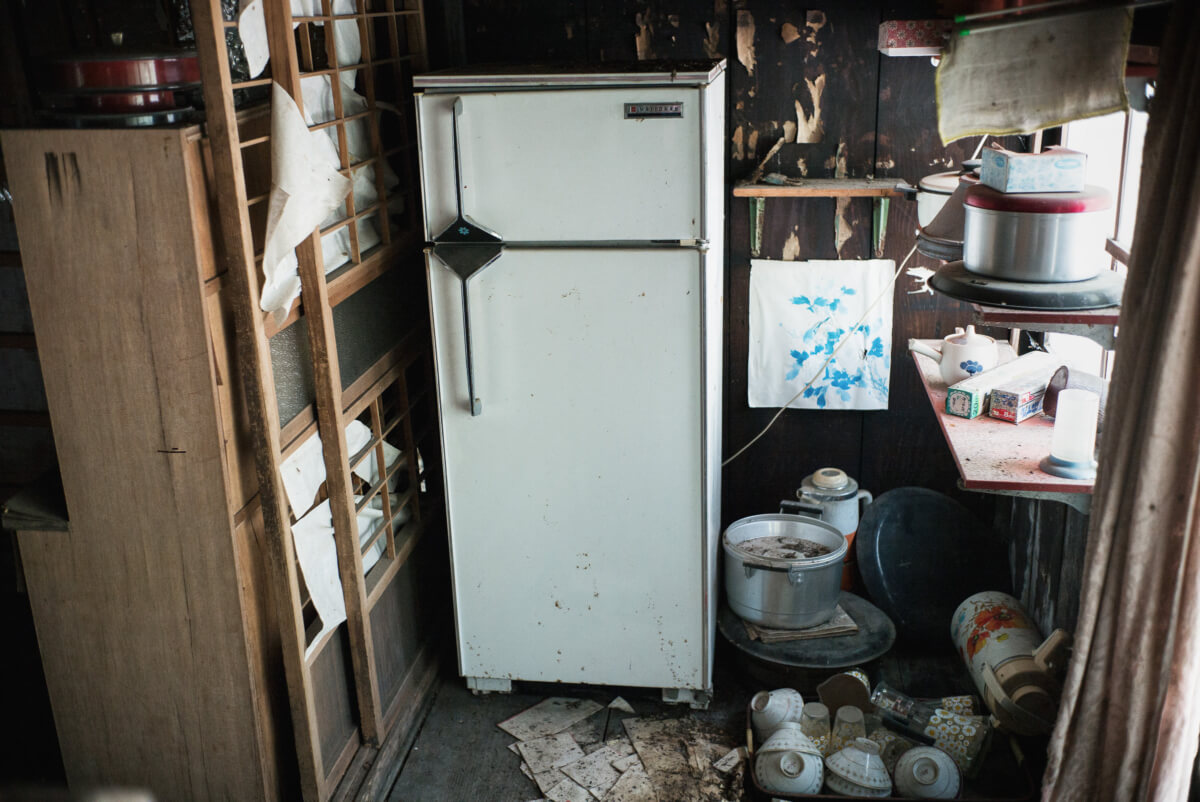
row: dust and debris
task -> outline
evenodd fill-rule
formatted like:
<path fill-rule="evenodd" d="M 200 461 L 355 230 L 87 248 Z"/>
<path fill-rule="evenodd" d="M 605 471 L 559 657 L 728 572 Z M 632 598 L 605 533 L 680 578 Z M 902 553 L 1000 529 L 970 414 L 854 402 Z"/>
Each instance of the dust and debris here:
<path fill-rule="evenodd" d="M 675 802 L 717 802 L 721 800 L 740 800 L 744 798 L 744 770 L 735 770 L 723 776 L 712 765 L 735 747 L 734 739 L 714 726 L 691 718 L 648 718 L 626 719 L 624 724 L 659 799 Z"/>
<path fill-rule="evenodd" d="M 784 140 L 789 143 L 792 143 L 796 141 L 797 129 L 797 124 L 791 120 L 783 122 Z"/>
<path fill-rule="evenodd" d="M 800 143 L 817 143 L 822 141 L 824 130 L 821 111 L 822 103 L 822 97 L 826 82 L 825 74 L 821 74 L 814 79 L 804 78 L 805 83 L 812 106 L 811 114 L 807 113 L 800 99 L 794 101 L 797 120 L 797 136 L 796 141 Z"/>
<path fill-rule="evenodd" d="M 703 43 L 703 47 L 706 57 L 712 59 L 718 59 L 723 57 L 719 50 L 720 34 L 720 26 L 719 22 L 706 23 L 706 35 Z"/>
<path fill-rule="evenodd" d="M 735 161 L 741 161 L 745 160 L 744 138 L 744 131 L 742 126 L 738 126 L 734 131 L 731 137 L 732 151 L 732 159 Z"/>
<path fill-rule="evenodd" d="M 748 10 L 742 9 L 737 11 L 736 23 L 737 27 L 736 34 L 736 42 L 737 56 L 739 61 L 747 71 L 749 75 L 753 76 L 756 64 L 756 59 L 754 43 L 755 25 L 754 18 Z"/>
<path fill-rule="evenodd" d="M 784 244 L 781 258 L 785 261 L 795 261 L 799 258 L 801 246 L 798 237 L 797 233 L 794 229 L 789 235 Z"/>
<path fill-rule="evenodd" d="M 781 37 L 785 43 L 790 44 L 798 40 L 801 36 L 799 29 L 793 24 L 789 22 L 783 24 L 780 34 Z"/>
<path fill-rule="evenodd" d="M 648 12 L 644 14 L 638 12 L 635 16 L 635 22 L 638 28 L 638 32 L 635 37 L 635 47 L 638 61 L 654 59 L 656 57 L 652 45 L 653 28 L 650 23 L 650 16 Z"/>

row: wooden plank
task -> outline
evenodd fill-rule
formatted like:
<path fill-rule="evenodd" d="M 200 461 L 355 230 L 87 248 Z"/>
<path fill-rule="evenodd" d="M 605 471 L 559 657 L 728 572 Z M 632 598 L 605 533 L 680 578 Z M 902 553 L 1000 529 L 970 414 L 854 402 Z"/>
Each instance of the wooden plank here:
<path fill-rule="evenodd" d="M 297 569 L 287 504 L 279 474 L 279 425 L 269 347 L 259 311 L 259 287 L 248 213 L 240 143 L 231 92 L 224 30 L 218 0 L 194 3 L 192 9 L 212 153 L 213 173 L 219 200 L 219 218 L 232 308 L 237 329 L 238 363 L 242 369 L 244 394 L 266 536 L 273 600 L 275 605 L 294 732 L 302 797 L 311 802 L 324 798 L 323 773 L 310 677 L 303 662 L 305 643 Z"/>
<path fill-rule="evenodd" d="M 1024 310 L 975 304 L 971 304 L 977 320 L 990 325 L 1019 328 L 1029 324 L 1042 325 L 1067 324 L 1103 326 L 1116 326 L 1119 321 L 1120 307 L 1113 307 L 1101 309 L 1072 311 L 1052 310 Z"/>
<path fill-rule="evenodd" d="M 958 467 L 965 489 L 1073 493 L 1092 493 L 1093 481 L 1068 479 L 1045 473 L 1037 466 L 1041 459 L 1049 454 L 1054 422 L 1040 415 L 1016 424 L 983 415 L 971 420 L 949 414 L 945 410 L 947 387 L 941 378 L 939 365 L 931 359 L 914 352 L 912 356 L 920 375 L 935 415 Z M 926 340 L 920 341 L 933 348 L 939 341 Z"/>
<path fill-rule="evenodd" d="M 148 788 L 162 799 L 253 799 L 267 796 L 239 592 L 231 512 L 225 486 L 199 266 L 211 245 L 197 241 L 183 152 L 189 146 L 184 130 L 133 131 L 10 130 L 2 136 L 24 249 L 25 274 L 71 523 L 68 534 L 22 534 L 20 544 L 68 781 L 75 787 L 116 785 Z M 62 322 L 69 317 L 88 321 L 87 336 Z"/>
<path fill-rule="evenodd" d="M 798 179 L 791 179 L 784 185 L 745 181 L 736 184 L 733 191 L 734 197 L 757 197 L 761 198 L 782 197 L 794 198 L 813 197 L 823 198 L 836 197 L 901 197 L 902 193 L 895 189 L 896 180 L 892 179 Z"/>
<path fill-rule="evenodd" d="M 320 232 L 315 230 L 296 250 L 313 368 L 317 417 L 326 471 L 326 479 L 344 597 L 360 724 L 364 741 L 372 745 L 378 744 L 382 723 L 382 717 L 366 601 L 366 594 L 343 418 L 342 392 L 335 333 L 324 272 Z M 290 7 L 285 0 L 271 0 L 265 3 L 267 17 L 273 77 L 292 97 L 302 113 L 303 109 L 299 70 L 290 20 Z"/>

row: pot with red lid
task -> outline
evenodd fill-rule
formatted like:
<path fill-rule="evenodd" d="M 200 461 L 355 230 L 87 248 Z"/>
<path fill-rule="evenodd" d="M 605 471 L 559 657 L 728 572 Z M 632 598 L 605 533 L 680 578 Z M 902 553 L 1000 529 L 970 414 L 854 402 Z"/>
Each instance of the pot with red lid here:
<path fill-rule="evenodd" d="M 1078 192 L 1006 194 L 977 183 L 967 190 L 964 201 L 965 213 L 963 260 L 967 271 L 997 279 L 1041 283 L 1084 281 L 1096 276 L 1105 268 L 1104 247 L 1106 229 L 1110 224 L 1111 195 L 1101 187 L 1089 186 Z"/>

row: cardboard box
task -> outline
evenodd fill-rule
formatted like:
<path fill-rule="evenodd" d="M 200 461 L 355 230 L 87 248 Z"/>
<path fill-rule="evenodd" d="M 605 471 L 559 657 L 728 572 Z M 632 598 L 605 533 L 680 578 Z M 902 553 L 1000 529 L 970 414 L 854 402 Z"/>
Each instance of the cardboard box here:
<path fill-rule="evenodd" d="M 988 408 L 989 397 L 994 388 L 1003 384 L 1021 380 L 1025 376 L 1044 376 L 1046 382 L 1061 363 L 1045 351 L 1029 352 L 1014 360 L 970 377 L 948 388 L 945 409 L 948 414 L 971 419 L 983 414 Z"/>
<path fill-rule="evenodd" d="M 1008 421 L 1016 424 L 1041 413 L 1042 403 L 1049 380 L 1054 373 L 1042 371 L 1035 374 L 1030 374 L 1010 383 L 994 387 L 991 393 L 989 415 L 994 418 Z"/>
<path fill-rule="evenodd" d="M 1007 193 L 1071 192 L 1084 190 L 1086 175 L 1086 154 L 1058 146 L 1051 147 L 1040 153 L 1015 153 L 994 145 L 982 151 L 981 183 L 999 191 Z"/>
<path fill-rule="evenodd" d="M 893 56 L 937 56 L 941 54 L 951 32 L 952 24 L 951 20 L 891 20 L 880 23 L 878 37 L 878 51 L 886 55 Z"/>

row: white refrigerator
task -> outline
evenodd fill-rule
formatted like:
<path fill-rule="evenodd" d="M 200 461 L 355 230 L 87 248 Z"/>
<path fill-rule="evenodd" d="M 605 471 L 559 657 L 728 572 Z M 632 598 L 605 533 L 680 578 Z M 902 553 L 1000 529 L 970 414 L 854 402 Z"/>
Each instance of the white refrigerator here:
<path fill-rule="evenodd" d="M 610 72 L 515 70 L 435 73 L 415 78 L 430 303 L 460 673 L 475 691 L 508 691 L 513 680 L 657 687 L 670 700 L 706 705 L 712 689 L 720 496 L 724 162 L 724 61 Z"/>

